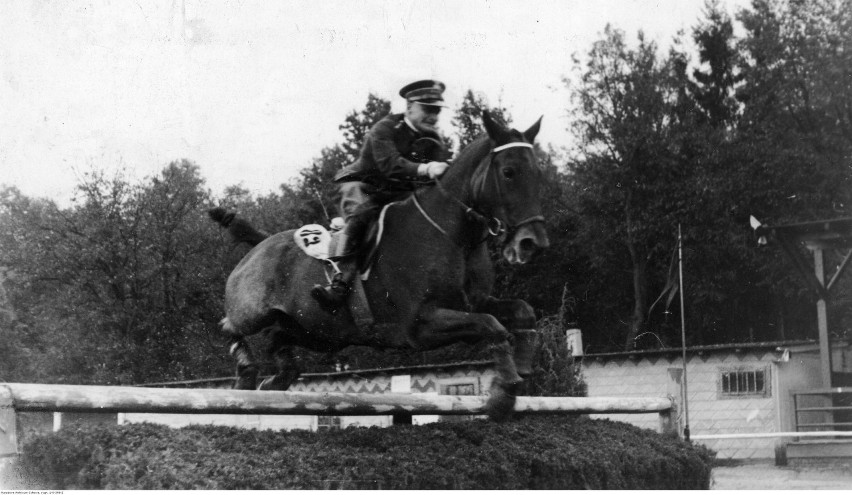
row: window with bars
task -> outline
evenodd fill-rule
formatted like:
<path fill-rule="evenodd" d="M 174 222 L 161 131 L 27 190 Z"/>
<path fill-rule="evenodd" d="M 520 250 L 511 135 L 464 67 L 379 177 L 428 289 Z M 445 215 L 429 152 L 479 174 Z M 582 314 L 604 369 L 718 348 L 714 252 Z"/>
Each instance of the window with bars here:
<path fill-rule="evenodd" d="M 460 383 L 458 384 L 452 384 L 444 385 L 442 392 L 442 395 L 476 395 L 476 391 L 475 384 L 471 383 Z"/>
<path fill-rule="evenodd" d="M 317 431 L 328 430 L 335 430 L 341 428 L 341 420 L 339 416 L 317 416 Z"/>
<path fill-rule="evenodd" d="M 769 396 L 768 374 L 767 369 L 763 368 L 750 369 L 721 370 L 719 384 L 720 386 L 719 391 L 721 396 L 726 397 L 757 396 Z"/>
<path fill-rule="evenodd" d="M 478 395 L 479 391 L 479 386 L 478 379 L 464 378 L 459 378 L 455 379 L 443 380 L 439 383 L 439 391 L 441 395 L 448 395 L 465 396 Z M 461 422 L 473 420 L 478 416 L 468 415 L 444 415 L 440 417 L 440 422 Z"/>

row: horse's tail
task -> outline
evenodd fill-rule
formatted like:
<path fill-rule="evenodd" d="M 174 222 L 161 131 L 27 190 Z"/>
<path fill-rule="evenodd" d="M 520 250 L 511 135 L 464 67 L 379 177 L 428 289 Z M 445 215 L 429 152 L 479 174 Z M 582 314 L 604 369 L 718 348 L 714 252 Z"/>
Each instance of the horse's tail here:
<path fill-rule="evenodd" d="M 256 229 L 246 220 L 237 216 L 236 212 L 229 212 L 220 206 L 207 211 L 211 219 L 227 230 L 229 234 L 236 243 L 244 242 L 251 246 L 255 246 L 265 239 L 269 237 L 268 233 Z"/>

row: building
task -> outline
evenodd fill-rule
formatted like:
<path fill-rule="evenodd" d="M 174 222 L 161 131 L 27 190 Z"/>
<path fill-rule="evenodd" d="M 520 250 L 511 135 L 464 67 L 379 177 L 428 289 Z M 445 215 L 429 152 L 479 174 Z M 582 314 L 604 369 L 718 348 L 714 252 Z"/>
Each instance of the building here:
<path fill-rule="evenodd" d="M 831 423 L 821 419 L 827 414 L 823 411 L 801 411 L 806 407 L 832 406 L 825 398 L 811 395 L 822 385 L 819 343 L 810 341 L 731 344 L 694 347 L 686 349 L 687 404 L 679 412 L 682 430 L 687 411 L 691 437 L 717 451 L 719 458 L 748 459 L 753 458 L 774 458 L 777 443 L 794 440 L 789 437 L 739 438 L 701 438 L 706 437 L 739 434 L 762 434 L 799 431 L 817 431 L 808 425 Z M 585 355 L 582 362 L 583 376 L 591 396 L 680 396 L 684 373 L 681 348 L 662 349 Z M 837 343 L 832 348 L 834 372 L 839 376 L 852 371 L 852 350 L 847 343 Z M 653 429 L 657 428 L 657 416 L 652 414 L 605 415 L 605 417 Z M 797 400 L 800 413 L 796 414 Z M 829 430 L 837 427 L 826 425 Z"/>

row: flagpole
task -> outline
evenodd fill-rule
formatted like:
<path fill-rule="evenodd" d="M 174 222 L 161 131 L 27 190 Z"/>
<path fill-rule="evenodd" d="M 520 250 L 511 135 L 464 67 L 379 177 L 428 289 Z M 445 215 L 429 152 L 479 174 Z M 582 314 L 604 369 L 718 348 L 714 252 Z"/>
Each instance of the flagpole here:
<path fill-rule="evenodd" d="M 684 411 L 685 426 L 684 427 L 684 439 L 690 442 L 690 429 L 689 425 L 687 375 L 686 348 L 685 316 L 684 309 L 684 296 L 683 275 L 682 252 L 682 242 L 681 225 L 679 222 L 678 227 L 678 259 L 679 275 L 680 309 L 682 336 L 682 351 L 683 373 L 683 384 L 682 389 L 683 393 L 682 400 Z"/>

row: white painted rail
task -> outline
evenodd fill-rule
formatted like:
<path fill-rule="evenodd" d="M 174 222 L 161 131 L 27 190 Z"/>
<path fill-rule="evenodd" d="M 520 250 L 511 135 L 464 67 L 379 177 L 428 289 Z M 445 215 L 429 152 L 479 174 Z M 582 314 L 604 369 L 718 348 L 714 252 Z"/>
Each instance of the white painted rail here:
<path fill-rule="evenodd" d="M 697 440 L 735 439 L 766 438 L 801 437 L 852 437 L 852 431 L 821 431 L 819 432 L 770 432 L 748 433 L 713 434 L 695 435 L 691 435 L 690 439 Z"/>
<path fill-rule="evenodd" d="M 13 455 L 17 450 L 16 427 L 16 412 L 144 413 L 293 415 L 375 416 L 380 415 L 486 415 L 488 396 L 468 396 L 397 394 L 322 393 L 212 389 L 185 389 L 10 383 L 1 383 L 0 388 L 0 455 Z M 614 397 L 518 397 L 513 409 L 516 414 L 557 414 L 660 413 L 662 431 L 677 434 L 674 418 L 675 404 L 670 398 Z"/>
<path fill-rule="evenodd" d="M 139 412 L 213 414 L 233 413 L 238 414 L 337 415 L 387 415 L 396 413 L 457 415 L 486 414 L 487 396 L 465 396 L 398 394 L 321 393 L 211 389 L 183 389 L 6 383 L 0 385 L 0 400 L 19 411 L 82 412 Z M 673 402 L 666 398 L 619 397 L 615 398 L 553 397 L 518 397 L 514 410 L 521 414 L 657 413 L 670 411 Z"/>

